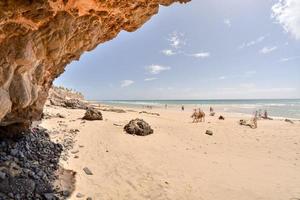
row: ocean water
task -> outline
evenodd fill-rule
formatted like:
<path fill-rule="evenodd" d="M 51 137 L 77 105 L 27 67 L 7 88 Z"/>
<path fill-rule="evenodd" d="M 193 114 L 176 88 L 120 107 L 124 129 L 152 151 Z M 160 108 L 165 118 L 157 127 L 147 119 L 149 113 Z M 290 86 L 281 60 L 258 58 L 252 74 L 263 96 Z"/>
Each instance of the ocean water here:
<path fill-rule="evenodd" d="M 142 107 L 146 106 L 159 107 L 163 107 L 167 104 L 170 108 L 171 107 L 184 105 L 197 107 L 206 106 L 215 106 L 215 110 L 223 111 L 228 112 L 234 112 L 238 113 L 253 114 L 257 110 L 267 110 L 270 116 L 279 117 L 300 119 L 300 99 L 245 99 L 241 100 L 235 99 L 237 100 L 119 100 L 99 101 L 96 102 L 103 103 L 113 105 L 125 106 L 130 107 Z"/>

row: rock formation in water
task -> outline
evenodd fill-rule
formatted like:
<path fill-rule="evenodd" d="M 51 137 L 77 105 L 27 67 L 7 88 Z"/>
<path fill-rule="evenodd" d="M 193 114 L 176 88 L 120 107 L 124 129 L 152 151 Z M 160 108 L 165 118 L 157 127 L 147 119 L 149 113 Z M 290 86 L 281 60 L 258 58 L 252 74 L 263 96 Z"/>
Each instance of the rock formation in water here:
<path fill-rule="evenodd" d="M 29 127 L 32 121 L 40 119 L 45 102 L 50 88 L 54 79 L 64 72 L 65 66 L 74 60 L 78 60 L 81 54 L 85 52 L 93 49 L 99 44 L 112 39 L 117 36 L 120 31 L 134 31 L 157 13 L 160 5 L 168 6 L 174 2 L 184 3 L 191 0 L 33 0 L 4 0 L 0 2 L 0 115 L 0 134 L 7 133 L 11 134 L 19 132 Z"/>

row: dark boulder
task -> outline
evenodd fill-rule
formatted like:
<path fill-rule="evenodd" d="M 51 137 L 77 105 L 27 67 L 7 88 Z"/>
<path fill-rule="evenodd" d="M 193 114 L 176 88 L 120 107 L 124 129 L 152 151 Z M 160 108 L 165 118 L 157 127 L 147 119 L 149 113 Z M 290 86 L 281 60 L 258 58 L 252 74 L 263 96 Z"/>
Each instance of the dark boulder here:
<path fill-rule="evenodd" d="M 103 120 L 102 113 L 98 110 L 94 108 L 90 107 L 92 108 L 89 108 L 87 109 L 85 114 L 83 118 L 83 119 L 88 120 Z"/>
<path fill-rule="evenodd" d="M 153 129 L 151 127 L 148 123 L 141 119 L 133 119 L 135 120 L 131 120 L 124 128 L 124 132 L 125 131 L 129 134 L 143 136 L 149 135 L 153 133 Z"/>
<path fill-rule="evenodd" d="M 213 134 L 214 133 L 210 130 L 206 130 L 205 134 L 212 136 Z"/>

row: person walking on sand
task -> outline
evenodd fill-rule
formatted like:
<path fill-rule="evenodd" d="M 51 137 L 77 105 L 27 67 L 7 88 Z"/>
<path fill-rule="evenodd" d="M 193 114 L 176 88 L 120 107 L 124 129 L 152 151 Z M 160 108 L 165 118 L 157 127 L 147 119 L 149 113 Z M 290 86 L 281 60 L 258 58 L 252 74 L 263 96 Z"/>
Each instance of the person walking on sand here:
<path fill-rule="evenodd" d="M 194 109 L 194 111 L 191 117 L 192 119 L 193 117 L 193 119 L 192 123 L 197 122 L 197 118 L 198 114 L 197 109 Z"/>
<path fill-rule="evenodd" d="M 184 109 L 184 105 L 182 105 L 181 110 L 184 111 L 185 107 Z"/>
<path fill-rule="evenodd" d="M 264 110 L 264 114 L 262 118 L 264 119 L 268 119 L 268 115 L 267 110 Z"/>
<path fill-rule="evenodd" d="M 273 119 L 269 117 L 268 114 L 267 110 L 265 110 L 264 113 L 263 117 L 261 118 L 271 120 Z"/>
<path fill-rule="evenodd" d="M 214 116 L 215 114 L 214 110 L 211 106 L 210 108 L 210 116 Z"/>
<path fill-rule="evenodd" d="M 199 108 L 198 113 L 200 121 L 201 122 L 205 122 L 205 113 L 201 110 L 203 109 Z"/>
<path fill-rule="evenodd" d="M 256 111 L 254 116 L 252 120 L 252 124 L 253 123 L 251 127 L 251 128 L 255 128 L 253 129 L 257 128 L 258 112 L 259 111 Z"/>
<path fill-rule="evenodd" d="M 262 110 L 260 108 L 258 112 L 259 113 L 258 116 L 260 118 L 262 118 Z"/>
<path fill-rule="evenodd" d="M 256 110 L 254 114 L 254 118 L 258 118 L 258 111 Z"/>

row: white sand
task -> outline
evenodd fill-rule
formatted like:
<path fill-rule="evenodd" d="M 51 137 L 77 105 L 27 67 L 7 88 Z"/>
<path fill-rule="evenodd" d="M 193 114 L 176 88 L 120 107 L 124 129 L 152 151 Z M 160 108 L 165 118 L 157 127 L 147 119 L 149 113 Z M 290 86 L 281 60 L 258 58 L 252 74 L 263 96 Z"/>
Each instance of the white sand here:
<path fill-rule="evenodd" d="M 60 113 L 66 115 L 66 119 L 54 118 L 42 121 L 42 126 L 52 130 L 68 129 L 75 128 L 81 130 L 76 137 L 74 150 L 79 150 L 77 159 L 72 157 L 66 162 L 62 160 L 62 165 L 66 168 L 77 172 L 76 190 L 70 199 L 75 199 L 78 192 L 94 199 L 115 200 L 142 200 L 146 199 L 159 200 L 186 200 L 249 200 L 260 199 L 271 200 L 275 199 L 290 200 L 300 198 L 300 121 L 293 124 L 277 120 L 272 121 L 264 120 L 258 121 L 258 129 L 251 129 L 247 127 L 238 125 L 237 120 L 247 117 L 244 115 L 223 113 L 226 121 L 220 121 L 215 117 L 206 117 L 206 123 L 191 124 L 190 111 L 155 109 L 150 112 L 159 112 L 162 116 L 155 116 L 133 112 L 121 113 L 103 112 L 104 121 L 87 121 L 83 124 L 81 118 L 84 114 L 84 110 L 72 110 L 55 107 L 46 107 L 47 112 L 55 114 Z M 128 121 L 137 117 L 146 120 L 154 130 L 154 134 L 144 137 L 128 135 L 123 132 L 123 127 Z M 94 174 L 90 176 L 86 175 L 82 169 L 87 166 Z M 204 133 L 207 129 L 212 130 L 215 135 L 209 136 Z M 64 121 L 67 127 L 60 127 L 56 121 Z M 80 148 L 79 144 L 85 146 Z"/>

